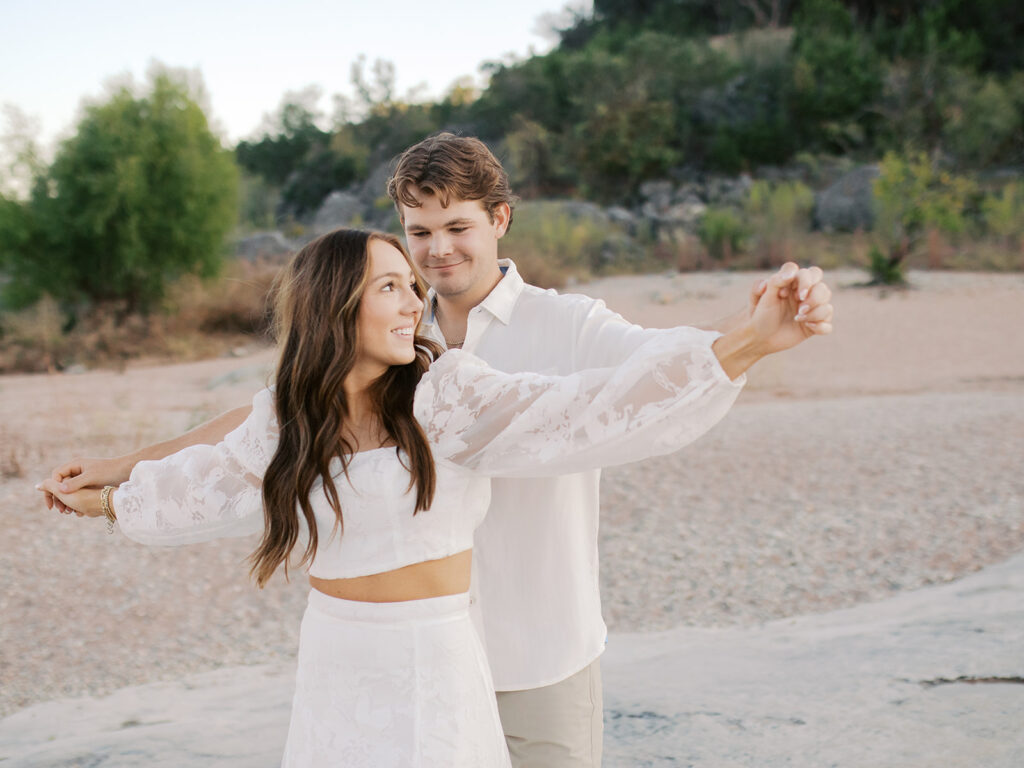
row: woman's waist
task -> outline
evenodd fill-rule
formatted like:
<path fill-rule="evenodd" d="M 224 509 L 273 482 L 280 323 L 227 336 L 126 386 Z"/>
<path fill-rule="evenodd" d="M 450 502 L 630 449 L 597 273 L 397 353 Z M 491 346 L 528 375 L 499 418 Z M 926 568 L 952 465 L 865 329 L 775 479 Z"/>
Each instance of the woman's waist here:
<path fill-rule="evenodd" d="M 393 603 L 422 600 L 465 593 L 469 590 L 472 556 L 472 549 L 467 549 L 449 556 L 420 562 L 384 572 L 350 578 L 325 578 L 310 574 L 309 581 L 314 590 L 326 596 L 346 601 L 373 603 Z"/>

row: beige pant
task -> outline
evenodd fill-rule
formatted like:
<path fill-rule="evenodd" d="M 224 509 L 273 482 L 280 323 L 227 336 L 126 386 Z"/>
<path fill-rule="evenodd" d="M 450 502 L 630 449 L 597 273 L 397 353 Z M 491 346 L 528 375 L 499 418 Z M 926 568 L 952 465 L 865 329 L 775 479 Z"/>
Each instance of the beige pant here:
<path fill-rule="evenodd" d="M 599 659 L 566 680 L 541 688 L 497 693 L 499 713 L 514 768 L 600 768 L 602 755 L 603 709 L 600 663 Z"/>

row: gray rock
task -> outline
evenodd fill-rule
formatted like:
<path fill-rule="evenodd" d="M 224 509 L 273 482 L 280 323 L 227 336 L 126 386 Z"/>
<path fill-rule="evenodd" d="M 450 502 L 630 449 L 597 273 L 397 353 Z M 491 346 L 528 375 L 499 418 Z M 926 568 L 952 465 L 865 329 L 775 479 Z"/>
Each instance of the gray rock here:
<path fill-rule="evenodd" d="M 370 174 L 359 188 L 359 196 L 367 207 L 383 207 L 384 200 L 388 199 L 388 206 L 393 208 L 387 195 L 387 184 L 394 171 L 393 164 L 389 162 L 378 165 Z"/>
<path fill-rule="evenodd" d="M 816 195 L 813 216 L 814 226 L 827 232 L 836 231 L 852 232 L 858 230 L 869 230 L 873 227 L 875 219 L 875 205 L 873 189 L 873 183 L 880 173 L 878 165 L 869 165 L 856 168 L 846 173 L 833 184 Z"/>
<path fill-rule="evenodd" d="M 353 222 L 361 224 L 365 221 L 365 206 L 358 196 L 348 191 L 337 190 L 331 193 L 323 202 L 315 215 L 312 226 L 313 232 L 317 235 L 324 234 L 340 227 L 352 226 Z"/>
<path fill-rule="evenodd" d="M 660 215 L 671 205 L 673 193 L 673 183 L 668 180 L 653 180 L 642 183 L 639 187 L 639 193 L 644 202 L 644 210 L 649 209 L 655 215 Z"/>
<path fill-rule="evenodd" d="M 282 233 L 275 231 L 257 233 L 239 240 L 235 244 L 235 257 L 251 261 L 263 259 L 273 259 L 288 255 L 294 251 L 294 247 L 286 240 Z"/>
<path fill-rule="evenodd" d="M 707 207 L 703 202 L 693 200 L 671 206 L 665 213 L 663 218 L 666 222 L 674 224 L 680 224 L 689 229 L 695 226 L 703 218 L 707 211 Z"/>
<path fill-rule="evenodd" d="M 605 693 L 605 768 L 694 765 L 745 768 L 799 768 L 885 766 L 908 768 L 1018 768 L 1024 764 L 1024 659 L 1024 553 L 1008 561 L 953 583 L 904 593 L 888 600 L 829 613 L 776 621 L 750 628 L 679 628 L 659 633 L 612 633 L 602 662 Z M 185 680 L 129 687 L 103 698 L 66 699 L 32 706 L 0 720 L 0 762 L 13 768 L 66 766 L 192 768 L 213 764 L 241 768 L 277 765 L 285 739 L 294 666 L 288 664 L 228 668 L 189 676 Z"/>
<path fill-rule="evenodd" d="M 636 226 L 636 217 L 632 212 L 625 208 L 620 206 L 612 206 L 607 209 L 606 213 L 609 221 L 614 224 L 621 226 L 630 232 Z"/>

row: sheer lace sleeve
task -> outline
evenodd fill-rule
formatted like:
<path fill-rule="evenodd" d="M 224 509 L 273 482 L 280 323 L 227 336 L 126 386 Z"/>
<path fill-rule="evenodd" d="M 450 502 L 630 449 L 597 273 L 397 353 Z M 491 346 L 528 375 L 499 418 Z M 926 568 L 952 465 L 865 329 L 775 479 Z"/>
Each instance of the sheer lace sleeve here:
<path fill-rule="evenodd" d="M 710 347 L 720 334 L 683 326 L 657 334 L 639 345 L 620 366 L 590 369 L 563 377 L 501 373 L 472 355 L 455 349 L 441 356 L 422 379 L 416 394 L 415 413 L 425 430 L 436 458 L 479 473 L 499 477 L 556 475 L 631 462 L 673 451 L 697 439 L 727 413 L 746 379 L 729 380 Z"/>
<path fill-rule="evenodd" d="M 121 485 L 113 495 L 114 508 L 120 528 L 129 538 L 145 544 L 176 545 L 249 534 L 262 530 L 264 522 L 262 511 L 262 478 L 277 446 L 278 428 L 272 392 L 263 390 L 254 397 L 252 411 L 246 420 L 216 445 L 195 445 L 157 461 L 141 462 L 135 466 L 127 483 Z"/>

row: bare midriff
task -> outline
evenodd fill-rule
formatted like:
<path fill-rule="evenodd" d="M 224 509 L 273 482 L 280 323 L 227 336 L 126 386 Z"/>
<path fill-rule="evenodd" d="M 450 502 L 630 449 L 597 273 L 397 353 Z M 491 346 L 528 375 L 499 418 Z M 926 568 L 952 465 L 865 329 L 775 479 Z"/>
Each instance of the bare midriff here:
<path fill-rule="evenodd" d="M 466 550 L 451 556 L 418 563 L 391 571 L 359 577 L 343 579 L 323 579 L 310 576 L 309 581 L 313 588 L 327 595 L 345 600 L 381 603 L 424 599 L 468 592 L 470 584 L 472 550 Z"/>

